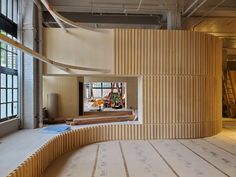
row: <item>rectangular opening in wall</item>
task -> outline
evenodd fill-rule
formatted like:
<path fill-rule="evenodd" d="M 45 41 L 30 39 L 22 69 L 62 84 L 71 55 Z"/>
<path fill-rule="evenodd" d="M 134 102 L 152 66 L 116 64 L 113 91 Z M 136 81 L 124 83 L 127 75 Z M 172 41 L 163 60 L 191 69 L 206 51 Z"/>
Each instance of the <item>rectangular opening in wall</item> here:
<path fill-rule="evenodd" d="M 84 116 L 87 117 L 92 116 L 96 118 L 104 117 L 104 119 L 108 118 L 110 122 L 114 121 L 119 121 L 123 119 L 125 121 L 130 120 L 128 121 L 138 120 L 138 81 L 137 77 L 120 77 L 108 76 L 104 77 L 100 76 L 84 76 Z"/>
<path fill-rule="evenodd" d="M 136 77 L 94 76 L 43 76 L 43 98 L 45 123 L 68 123 L 78 125 L 84 124 L 117 122 L 136 121 L 139 119 L 138 112 L 138 78 Z"/>
<path fill-rule="evenodd" d="M 126 102 L 126 91 L 127 93 L 126 87 L 127 83 L 125 82 L 87 82 L 89 83 L 85 83 L 85 89 L 84 106 L 84 110 L 85 112 L 104 111 L 112 111 L 125 110 L 127 109 Z"/>

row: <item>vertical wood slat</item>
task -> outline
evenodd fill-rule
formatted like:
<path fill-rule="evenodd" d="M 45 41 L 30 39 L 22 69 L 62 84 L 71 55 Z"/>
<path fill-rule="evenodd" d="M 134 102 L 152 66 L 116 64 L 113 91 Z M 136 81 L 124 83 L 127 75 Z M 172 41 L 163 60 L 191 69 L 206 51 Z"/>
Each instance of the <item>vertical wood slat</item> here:
<path fill-rule="evenodd" d="M 52 161 L 67 151 L 95 142 L 111 140 L 147 139 L 166 138 L 194 138 L 208 136 L 218 133 L 221 129 L 221 55 L 222 57 L 221 49 L 222 43 L 219 39 L 205 34 L 182 31 L 174 31 L 134 29 L 117 29 L 115 32 L 114 44 L 115 48 L 115 74 L 123 76 L 130 75 L 138 75 L 142 76 L 143 100 L 143 125 L 100 125 L 92 127 L 83 128 L 58 135 L 46 143 L 15 170 L 7 176 L 10 177 L 39 177 Z"/>
<path fill-rule="evenodd" d="M 162 130 L 158 138 L 171 138 L 202 137 L 212 135 L 220 131 L 219 126 L 221 115 L 221 72 L 220 68 L 221 64 L 221 54 L 218 52 L 222 46 L 221 41 L 217 38 L 206 34 L 187 31 L 180 31 L 174 30 L 170 31 L 160 30 L 130 29 L 116 29 L 118 36 L 114 39 L 119 39 L 126 42 L 115 49 L 115 56 L 120 56 L 115 58 L 115 62 L 121 64 L 122 72 L 116 72 L 115 74 L 121 76 L 134 75 L 143 76 L 143 117 L 143 124 L 158 124 Z M 125 60 L 121 57 L 125 55 L 126 63 L 116 62 Z M 133 60 L 133 54 L 137 53 L 135 60 Z M 147 134 L 145 129 L 144 136 Z M 124 35 L 122 34 L 128 34 L 128 37 Z"/>

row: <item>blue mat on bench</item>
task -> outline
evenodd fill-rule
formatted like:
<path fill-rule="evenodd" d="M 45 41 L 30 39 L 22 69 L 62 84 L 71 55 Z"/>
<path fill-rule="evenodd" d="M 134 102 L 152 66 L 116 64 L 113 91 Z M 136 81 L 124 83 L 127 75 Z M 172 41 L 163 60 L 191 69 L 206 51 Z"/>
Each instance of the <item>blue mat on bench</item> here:
<path fill-rule="evenodd" d="M 42 129 L 41 132 L 45 133 L 54 134 L 61 133 L 71 130 L 70 126 L 66 125 L 52 125 L 54 126 L 49 126 Z"/>

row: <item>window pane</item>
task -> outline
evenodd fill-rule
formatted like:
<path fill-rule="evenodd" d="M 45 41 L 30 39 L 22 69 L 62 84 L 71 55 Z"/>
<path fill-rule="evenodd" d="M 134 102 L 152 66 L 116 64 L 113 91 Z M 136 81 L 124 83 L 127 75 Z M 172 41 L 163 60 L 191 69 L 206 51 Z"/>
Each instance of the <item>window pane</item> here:
<path fill-rule="evenodd" d="M 17 81 L 18 83 L 17 78 L 18 80 L 17 76 L 13 76 L 13 88 L 18 88 Z"/>
<path fill-rule="evenodd" d="M 6 4 L 7 0 L 1 0 L 1 13 L 6 16 L 6 7 L 7 5 Z"/>
<path fill-rule="evenodd" d="M 7 115 L 8 117 L 12 116 L 12 103 L 8 103 L 7 106 Z"/>
<path fill-rule="evenodd" d="M 6 51 L 7 47 L 6 43 L 2 42 L 1 43 L 1 49 L 5 49 Z"/>
<path fill-rule="evenodd" d="M 14 89 L 13 92 L 13 101 L 17 101 L 18 100 L 17 95 L 17 89 Z"/>
<path fill-rule="evenodd" d="M 6 104 L 1 104 L 1 118 L 6 118 Z"/>
<path fill-rule="evenodd" d="M 8 46 L 7 59 L 7 66 L 8 68 L 12 68 L 12 61 L 13 57 L 12 52 L 12 47 Z"/>
<path fill-rule="evenodd" d="M 96 87 L 100 88 L 101 87 L 101 83 L 95 83 L 97 82 L 93 83 L 93 87 L 95 88 Z"/>
<path fill-rule="evenodd" d="M 8 88 L 12 88 L 12 75 L 7 75 L 7 86 Z"/>
<path fill-rule="evenodd" d="M 6 87 L 6 74 L 1 74 L 1 87 L 4 88 Z"/>
<path fill-rule="evenodd" d="M 17 109 L 18 111 L 17 103 L 13 103 L 13 115 L 17 115 Z"/>
<path fill-rule="evenodd" d="M 12 20 L 13 18 L 13 10 L 12 12 L 13 8 L 12 0 L 8 0 L 8 6 L 7 17 Z"/>
<path fill-rule="evenodd" d="M 1 42 L 0 43 L 0 64 L 1 68 L 0 73 L 0 83 L 1 89 L 0 87 L 1 114 L 1 118 L 13 117 L 12 116 L 14 115 L 12 114 L 17 115 L 18 108 L 18 78 L 17 74 L 15 75 L 11 75 L 16 72 L 18 68 L 17 58 L 18 54 L 18 50 L 5 43 Z M 9 23 L 13 23 L 11 24 L 17 23 L 18 19 L 18 0 L 0 0 L 0 13 L 7 17 L 9 19 Z M 1 25 L 0 28 L 0 33 L 12 39 L 17 40 L 16 38 L 2 30 Z M 16 29 L 9 29 L 11 32 Z M 17 32 L 16 30 L 15 33 Z"/>
<path fill-rule="evenodd" d="M 13 54 L 13 60 L 12 67 L 13 69 L 17 69 L 17 55 L 15 54 Z"/>
<path fill-rule="evenodd" d="M 5 103 L 6 101 L 6 89 L 1 89 L 1 103 Z"/>
<path fill-rule="evenodd" d="M 93 96 L 96 98 L 101 98 L 101 89 L 93 89 Z"/>
<path fill-rule="evenodd" d="M 111 88 L 111 82 L 103 82 L 103 88 Z"/>
<path fill-rule="evenodd" d="M 106 96 L 108 96 L 111 91 L 111 89 L 103 89 L 103 97 Z"/>
<path fill-rule="evenodd" d="M 12 89 L 8 89 L 7 94 L 7 102 L 12 102 L 12 94 L 13 90 Z"/>
<path fill-rule="evenodd" d="M 16 24 L 18 21 L 18 9 L 17 11 L 18 7 L 17 0 L 13 0 L 13 20 Z"/>
<path fill-rule="evenodd" d="M 7 53 L 6 55 L 6 50 L 1 50 L 1 66 L 6 67 L 6 57 Z"/>

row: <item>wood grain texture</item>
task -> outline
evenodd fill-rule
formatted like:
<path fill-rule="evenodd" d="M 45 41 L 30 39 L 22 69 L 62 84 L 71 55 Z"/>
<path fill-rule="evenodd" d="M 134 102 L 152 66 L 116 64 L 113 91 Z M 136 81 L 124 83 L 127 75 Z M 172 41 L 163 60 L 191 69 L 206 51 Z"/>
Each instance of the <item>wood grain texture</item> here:
<path fill-rule="evenodd" d="M 138 76 L 142 77 L 142 93 L 143 97 L 142 102 L 143 124 L 129 124 L 99 125 L 83 128 L 58 135 L 44 145 L 25 161 L 7 177 L 39 177 L 52 161 L 64 153 L 73 149 L 96 142 L 115 140 L 142 140 L 168 138 L 193 138 L 211 136 L 221 131 L 222 124 L 221 115 L 222 104 L 221 101 L 221 60 L 222 56 L 221 52 L 222 42 L 215 37 L 201 33 L 185 31 L 172 31 L 133 29 L 116 29 L 114 41 L 115 43 L 114 70 L 116 76 Z"/>
<path fill-rule="evenodd" d="M 210 136 L 218 133 L 221 129 L 221 114 L 222 110 L 221 99 L 221 59 L 222 55 L 221 51 L 222 43 L 220 39 L 206 34 L 188 31 L 179 31 L 175 30 L 171 31 L 164 30 L 144 29 L 115 29 L 115 74 L 119 76 L 136 75 L 142 76 L 143 84 L 143 88 L 142 92 L 143 98 L 143 123 L 152 126 L 158 127 L 158 138 L 192 138 Z M 155 135 L 151 133 L 150 136 Z"/>
<path fill-rule="evenodd" d="M 59 118 L 62 117 L 70 117 L 74 116 L 74 117 L 78 116 L 78 109 L 79 105 L 78 98 L 78 89 L 79 91 L 78 84 L 78 80 L 76 76 L 69 76 L 71 77 L 65 76 L 44 76 L 43 79 L 43 106 L 47 108 L 48 108 L 48 94 L 54 93 L 58 94 L 58 110 L 57 114 Z M 61 121 L 64 122 L 66 121 Z"/>

